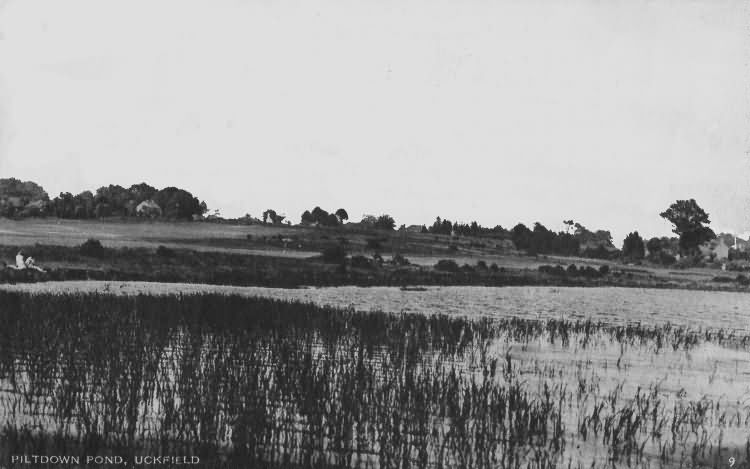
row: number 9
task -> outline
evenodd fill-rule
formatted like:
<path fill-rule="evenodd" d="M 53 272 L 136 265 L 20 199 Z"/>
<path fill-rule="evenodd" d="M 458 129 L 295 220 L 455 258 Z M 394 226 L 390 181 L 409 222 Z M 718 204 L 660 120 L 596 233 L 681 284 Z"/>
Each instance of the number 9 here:
<path fill-rule="evenodd" d="M 730 457 L 728 462 L 729 462 L 730 469 L 732 467 L 733 467 L 736 461 L 734 457 Z"/>

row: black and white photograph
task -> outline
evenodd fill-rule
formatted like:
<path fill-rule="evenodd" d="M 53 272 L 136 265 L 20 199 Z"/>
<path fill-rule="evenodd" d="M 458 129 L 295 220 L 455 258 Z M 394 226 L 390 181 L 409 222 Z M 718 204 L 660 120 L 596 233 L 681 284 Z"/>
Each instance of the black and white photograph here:
<path fill-rule="evenodd" d="M 254 469 L 750 469 L 750 2 L 739 0 L 0 0 L 0 469 Z"/>

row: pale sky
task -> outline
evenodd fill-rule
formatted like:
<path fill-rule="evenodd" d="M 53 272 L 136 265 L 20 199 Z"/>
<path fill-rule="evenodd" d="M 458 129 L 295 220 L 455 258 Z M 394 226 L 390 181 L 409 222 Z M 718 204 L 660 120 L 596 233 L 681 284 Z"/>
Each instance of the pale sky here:
<path fill-rule="evenodd" d="M 318 205 L 330 211 L 344 206 L 354 220 L 365 214 L 391 213 L 399 224 L 430 224 L 436 216 L 486 225 L 541 222 L 558 230 L 569 217 L 591 228 L 611 229 L 617 246 L 631 229 L 648 236 L 669 234 L 670 225 L 657 215 L 676 199 L 693 197 L 710 213 L 715 231 L 750 232 L 750 173 L 748 165 L 750 39 L 748 5 L 745 0 L 201 0 L 5 0 L 0 8 L 0 176 L 38 181 L 53 196 L 113 184 L 126 186 L 143 181 L 158 187 L 173 185 L 186 188 L 226 216 L 257 215 L 271 207 L 297 221 L 302 211 Z"/>

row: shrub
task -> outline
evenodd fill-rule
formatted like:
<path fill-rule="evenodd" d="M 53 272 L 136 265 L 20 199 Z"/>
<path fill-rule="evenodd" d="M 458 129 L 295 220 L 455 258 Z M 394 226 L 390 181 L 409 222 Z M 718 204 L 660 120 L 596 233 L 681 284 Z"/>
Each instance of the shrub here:
<path fill-rule="evenodd" d="M 598 270 L 601 275 L 605 275 L 609 274 L 610 270 L 610 267 L 607 265 L 601 265 Z"/>
<path fill-rule="evenodd" d="M 555 266 L 547 265 L 540 265 L 537 270 L 542 273 L 562 277 L 566 277 L 566 270 L 560 265 L 553 265 Z M 577 272 L 577 268 L 576 271 L 571 275 L 575 275 Z M 570 268 L 568 268 L 568 272 L 570 272 Z M 571 267 L 575 267 L 574 265 Z"/>
<path fill-rule="evenodd" d="M 602 245 L 600 245 L 595 248 L 586 248 L 582 253 L 583 257 L 599 259 L 611 259 L 614 255 Z"/>
<path fill-rule="evenodd" d="M 175 255 L 175 251 L 162 245 L 159 245 L 156 250 L 156 254 L 161 257 L 174 257 Z"/>
<path fill-rule="evenodd" d="M 712 278 L 713 283 L 714 282 L 721 283 L 730 283 L 734 281 L 735 280 L 730 277 L 724 276 L 716 276 Z"/>
<path fill-rule="evenodd" d="M 499 270 L 499 268 L 497 264 L 496 263 L 492 263 L 490 266 L 490 270 L 493 272 L 498 272 Z"/>
<path fill-rule="evenodd" d="M 469 273 L 474 272 L 474 268 L 470 265 L 465 263 L 461 268 L 462 271 L 467 272 Z"/>
<path fill-rule="evenodd" d="M 79 251 L 82 255 L 86 256 L 95 257 L 100 257 L 105 253 L 105 249 L 102 245 L 100 241 L 96 239 L 91 238 L 86 241 L 79 247 Z"/>
<path fill-rule="evenodd" d="M 485 271 L 489 268 L 488 267 L 485 261 L 481 260 L 480 260 L 478 261 L 477 262 L 477 269 L 479 269 Z"/>
<path fill-rule="evenodd" d="M 703 267 L 705 264 L 699 256 L 686 256 L 681 258 L 674 263 L 674 266 L 681 269 L 695 267 Z"/>
<path fill-rule="evenodd" d="M 392 263 L 399 266 L 405 266 L 410 264 L 409 260 L 402 255 L 400 254 L 395 254 L 392 259 Z"/>
<path fill-rule="evenodd" d="M 567 273 L 572 276 L 578 275 L 578 269 L 576 265 L 574 264 L 570 264 L 567 269 Z"/>
<path fill-rule="evenodd" d="M 454 252 L 458 251 L 458 246 L 453 244 L 452 244 L 448 246 L 448 250 L 452 252 Z"/>
<path fill-rule="evenodd" d="M 441 271 L 452 272 L 458 272 L 459 268 L 458 264 L 453 260 L 447 259 L 442 259 L 437 262 L 434 268 Z"/>
<path fill-rule="evenodd" d="M 322 253 L 322 258 L 325 263 L 342 263 L 346 260 L 347 252 L 343 246 L 337 245 L 331 247 L 325 248 Z"/>
<path fill-rule="evenodd" d="M 590 266 L 585 266 L 587 267 L 579 269 L 579 274 L 582 274 L 584 277 L 589 278 L 596 278 L 600 276 L 601 275 L 598 270 Z"/>
<path fill-rule="evenodd" d="M 670 266 L 676 263 L 677 261 L 676 257 L 666 252 L 660 250 L 659 255 L 659 261 L 662 265 L 669 266 Z"/>
<path fill-rule="evenodd" d="M 372 261 L 368 258 L 361 255 L 352 256 L 350 260 L 350 264 L 353 268 L 366 269 L 372 269 L 373 265 Z"/>
<path fill-rule="evenodd" d="M 378 238 L 369 238 L 366 242 L 366 249 L 371 250 L 377 251 L 382 250 L 382 240 Z"/>
<path fill-rule="evenodd" d="M 748 277 L 742 274 L 740 274 L 736 277 L 736 281 L 741 285 L 745 286 L 750 285 L 750 279 L 748 279 Z"/>

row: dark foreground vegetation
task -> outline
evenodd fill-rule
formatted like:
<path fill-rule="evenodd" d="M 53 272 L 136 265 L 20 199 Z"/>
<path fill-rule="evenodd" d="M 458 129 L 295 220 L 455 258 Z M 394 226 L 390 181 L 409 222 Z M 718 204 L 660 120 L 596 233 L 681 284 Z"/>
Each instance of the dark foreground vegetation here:
<path fill-rule="evenodd" d="M 699 463 L 717 463 L 730 455 L 743 459 L 748 456 L 745 447 L 716 449 L 715 427 L 746 432 L 750 417 L 747 409 L 727 407 L 717 401 L 668 401 L 657 385 L 633 391 L 599 389 L 601 369 L 578 375 L 575 387 L 559 377 L 576 370 L 565 365 L 525 361 L 497 349 L 493 344 L 518 344 L 524 348 L 541 342 L 562 350 L 609 346 L 624 350 L 634 348 L 658 354 L 691 349 L 706 341 L 747 350 L 749 338 L 729 331 L 711 331 L 669 326 L 615 326 L 587 321 L 515 319 L 470 319 L 438 315 L 363 313 L 274 300 L 228 296 L 120 297 L 95 294 L 33 295 L 0 292 L 0 387 L 0 412 L 4 424 L 0 438 L 2 461 L 12 454 L 117 455 L 131 461 L 139 454 L 199 456 L 202 468 L 223 467 L 527 468 L 628 466 L 632 467 L 693 466 Z M 594 451 L 577 451 L 583 444 Z"/>

